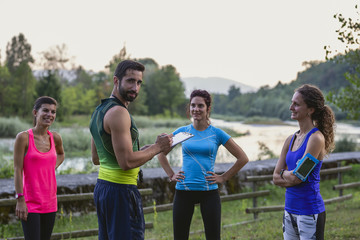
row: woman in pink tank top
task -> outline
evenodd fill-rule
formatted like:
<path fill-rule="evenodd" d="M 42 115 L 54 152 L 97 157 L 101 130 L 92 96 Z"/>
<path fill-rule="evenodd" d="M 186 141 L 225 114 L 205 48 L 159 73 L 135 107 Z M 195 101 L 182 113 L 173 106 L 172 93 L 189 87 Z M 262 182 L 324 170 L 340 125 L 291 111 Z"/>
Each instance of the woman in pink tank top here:
<path fill-rule="evenodd" d="M 26 131 L 18 133 L 16 137 L 14 149 L 14 178 L 17 203 L 16 206 L 16 214 L 21 220 L 24 233 L 25 239 L 50 239 L 54 225 L 57 208 L 57 187 L 55 174 L 55 170 L 64 160 L 64 151 L 61 137 L 58 133 L 47 130 L 55 120 L 57 104 L 56 100 L 50 97 L 44 96 L 36 100 L 33 108 L 34 122 L 34 127 Z"/>

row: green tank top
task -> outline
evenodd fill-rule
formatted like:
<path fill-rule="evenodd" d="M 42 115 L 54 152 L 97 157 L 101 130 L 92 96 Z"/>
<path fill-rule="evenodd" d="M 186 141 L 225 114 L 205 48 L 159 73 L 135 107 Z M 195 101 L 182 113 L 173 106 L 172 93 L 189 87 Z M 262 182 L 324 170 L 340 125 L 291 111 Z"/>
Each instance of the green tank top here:
<path fill-rule="evenodd" d="M 100 166 L 98 178 L 104 180 L 116 183 L 122 184 L 126 184 L 137 185 L 137 179 L 139 168 L 130 169 L 125 171 L 120 167 L 118 163 L 114 152 L 112 143 L 111 139 L 111 135 L 106 132 L 103 127 L 104 126 L 103 122 L 106 112 L 110 109 L 115 106 L 121 106 L 126 108 L 122 102 L 116 98 L 108 98 L 102 100 L 100 105 L 96 108 L 91 117 L 90 124 L 90 131 L 94 140 L 98 155 L 99 156 Z M 131 120 L 131 127 L 129 130 L 131 134 L 132 143 L 133 147 L 133 151 L 139 151 L 139 135 L 138 130 L 134 121 L 131 115 L 129 113 Z"/>

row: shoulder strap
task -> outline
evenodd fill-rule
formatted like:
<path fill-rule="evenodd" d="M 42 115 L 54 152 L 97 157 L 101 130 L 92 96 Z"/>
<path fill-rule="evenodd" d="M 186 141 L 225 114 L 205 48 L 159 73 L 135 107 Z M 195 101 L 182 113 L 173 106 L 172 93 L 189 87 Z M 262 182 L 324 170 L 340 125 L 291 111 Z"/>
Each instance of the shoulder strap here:
<path fill-rule="evenodd" d="M 294 133 L 290 142 L 289 146 L 288 151 L 291 151 L 293 144 L 294 139 L 296 134 L 298 131 Z"/>

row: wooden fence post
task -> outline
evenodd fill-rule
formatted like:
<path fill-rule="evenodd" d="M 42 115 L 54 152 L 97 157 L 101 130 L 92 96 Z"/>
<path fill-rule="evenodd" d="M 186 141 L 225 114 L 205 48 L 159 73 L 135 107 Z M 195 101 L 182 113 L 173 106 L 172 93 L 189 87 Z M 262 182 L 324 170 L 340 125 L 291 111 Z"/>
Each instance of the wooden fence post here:
<path fill-rule="evenodd" d="M 342 183 L 342 172 L 339 171 L 338 174 L 338 184 L 341 185 Z M 343 196 L 343 189 L 339 189 L 339 197 Z M 337 167 L 340 168 L 342 164 L 342 162 L 340 161 L 337 162 Z"/>
<path fill-rule="evenodd" d="M 256 208 L 257 206 L 257 197 L 255 197 L 257 196 L 253 197 L 253 208 Z M 253 185 L 252 189 L 253 187 L 253 192 L 256 192 L 257 190 L 257 182 L 255 181 L 254 180 Z M 258 213 L 256 212 L 255 212 L 253 214 L 255 221 L 258 217 Z"/>

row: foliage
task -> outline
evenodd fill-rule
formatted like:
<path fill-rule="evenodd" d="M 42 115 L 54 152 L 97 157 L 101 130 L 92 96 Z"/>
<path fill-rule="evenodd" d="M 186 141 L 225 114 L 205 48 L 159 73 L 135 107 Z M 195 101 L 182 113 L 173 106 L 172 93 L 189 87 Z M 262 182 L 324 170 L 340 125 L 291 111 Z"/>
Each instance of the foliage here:
<path fill-rule="evenodd" d="M 79 85 L 65 87 L 62 92 L 62 97 L 61 95 L 62 103 L 62 111 L 66 117 L 76 114 L 77 115 L 82 115 L 86 114 L 91 115 L 95 108 L 99 102 L 96 96 L 96 89 L 87 89 L 81 84 L 77 84 Z"/>
<path fill-rule="evenodd" d="M 211 114 L 210 116 L 210 120 L 213 119 L 219 119 L 224 121 L 235 122 L 243 122 L 246 118 L 244 116 L 238 115 L 234 116 L 228 115 L 215 114 Z"/>
<path fill-rule="evenodd" d="M 7 157 L 5 153 L 7 151 L 1 148 L 0 149 L 0 179 L 5 178 L 9 178 L 13 177 L 14 174 L 13 161 L 12 157 L 10 156 Z"/>
<path fill-rule="evenodd" d="M 343 111 L 349 112 L 348 113 L 349 118 L 356 119 L 360 119 L 360 67 L 358 67 L 357 71 L 358 72 L 353 74 L 347 73 L 346 72 L 345 77 L 350 83 L 350 85 L 339 90 L 336 95 L 334 92 L 329 92 L 327 99 L 333 103 L 337 106 Z M 360 65 L 360 60 L 359 63 Z"/>
<path fill-rule="evenodd" d="M 333 152 L 352 152 L 357 151 L 357 145 L 356 140 L 350 139 L 352 138 L 345 137 L 341 139 L 337 141 L 336 140 L 335 148 Z"/>
<path fill-rule="evenodd" d="M 149 110 L 153 115 L 160 114 L 164 113 L 166 110 L 170 111 L 170 116 L 174 118 L 177 106 L 182 105 L 186 102 L 186 100 L 184 92 L 185 90 L 181 81 L 179 75 L 176 71 L 176 68 L 171 65 L 168 65 L 161 68 L 150 76 L 147 80 L 145 89 L 147 96 L 147 101 Z"/>
<path fill-rule="evenodd" d="M 327 98 L 342 110 L 348 113 L 348 117 L 354 119 L 360 119 L 360 17 L 355 20 L 350 18 L 346 19 L 342 14 L 335 14 L 334 18 L 338 20 L 341 25 L 341 27 L 336 31 L 338 35 L 338 39 L 345 45 L 345 55 L 336 55 L 336 57 L 331 56 L 332 52 L 329 46 L 325 46 L 326 53 L 326 57 L 335 60 L 336 63 L 341 63 L 345 62 L 355 66 L 354 68 L 348 71 L 345 75 L 345 77 L 349 84 L 337 91 L 330 92 Z M 357 4 L 355 7 L 357 15 L 360 16 Z"/>
<path fill-rule="evenodd" d="M 49 95 L 55 98 L 60 104 L 58 111 L 58 120 L 62 121 L 75 115 L 90 115 L 102 99 L 109 97 L 113 87 L 113 73 L 120 60 L 131 59 L 124 45 L 119 53 L 114 55 L 106 66 L 106 71 L 95 73 L 87 70 L 80 66 L 71 65 L 71 58 L 67 56 L 67 50 L 66 45 L 57 46 L 41 53 L 43 57 L 40 65 L 45 69 L 36 82 L 32 72 L 29 63 L 33 62 L 30 45 L 26 40 L 23 33 L 13 38 L 7 46 L 7 60 L 4 66 L 0 65 L 0 116 L 30 116 L 33 102 L 39 95 Z M 329 61 L 323 62 L 317 61 L 303 62 L 306 69 L 298 74 L 297 79 L 288 84 L 284 84 L 279 81 L 275 87 L 263 86 L 255 93 L 241 93 L 241 89 L 234 86 L 229 87 L 228 94 L 212 94 L 213 100 L 212 113 L 236 117 L 247 118 L 251 117 L 278 118 L 283 121 L 290 119 L 289 104 L 295 88 L 305 83 L 317 85 L 326 93 L 330 91 L 334 94 L 328 97 L 335 105 L 331 105 L 335 112 L 337 120 L 343 120 L 349 111 L 356 114 L 360 111 L 356 111 L 360 94 L 351 94 L 358 91 L 358 85 L 359 79 L 358 74 L 355 70 L 359 64 L 344 60 L 355 59 L 354 51 L 348 51 L 349 56 L 338 57 L 339 61 Z M 131 114 L 138 115 L 159 116 L 175 118 L 179 117 L 185 117 L 188 100 L 185 96 L 183 84 L 175 67 L 171 65 L 161 66 L 153 59 L 148 58 L 134 59 L 144 64 L 146 68 L 143 78 L 143 86 L 137 99 L 128 106 Z M 342 113 L 335 104 L 347 112 Z M 332 96 L 341 96 L 342 102 L 337 98 Z M 341 88 L 339 94 L 334 92 Z M 346 79 L 343 75 L 347 72 Z"/>
<path fill-rule="evenodd" d="M 11 73 L 14 73 L 19 66 L 24 63 L 27 65 L 34 62 L 34 60 L 31 54 L 31 46 L 27 41 L 24 35 L 25 34 L 20 33 L 17 37 L 15 35 L 12 39 L 11 42 L 7 44 L 6 53 L 6 64 L 8 68 Z"/>
<path fill-rule="evenodd" d="M 64 130 L 60 132 L 63 142 L 64 151 L 65 151 L 67 157 L 84 156 L 89 156 L 90 154 L 91 148 L 90 150 L 91 144 L 90 145 L 91 139 L 91 137 L 90 132 L 86 129 L 72 129 L 69 131 L 68 129 L 64 129 Z"/>
<path fill-rule="evenodd" d="M 150 117 L 146 116 L 134 116 L 134 119 L 138 128 L 154 128 L 152 129 L 159 128 L 168 128 L 169 131 L 172 132 L 181 126 L 190 124 L 192 122 L 188 119 L 178 118 L 166 118 L 155 116 Z"/>
<path fill-rule="evenodd" d="M 13 118 L 4 118 L 0 117 L 0 137 L 3 138 L 15 138 L 18 133 L 22 131 L 26 130 L 30 128 L 30 124 L 22 121 L 17 117 Z"/>
<path fill-rule="evenodd" d="M 8 107 L 9 97 L 7 94 L 9 93 L 11 86 L 11 75 L 7 67 L 6 66 L 2 66 L 0 61 L 0 64 L 0 109 L 0 113 L 5 116 L 9 116 L 10 115 L 12 110 Z"/>
<path fill-rule="evenodd" d="M 20 116 L 28 116 L 31 114 L 32 104 L 35 99 L 35 91 L 34 89 L 36 81 L 33 75 L 29 64 L 34 61 L 31 55 L 31 47 L 24 35 L 20 33 L 18 37 L 14 36 L 11 42 L 7 44 L 6 53 L 6 69 L 2 68 L 0 78 L 0 82 L 5 84 L 1 87 L 5 88 L 1 91 L 2 96 L 0 97 L 2 102 L 1 107 L 2 115 L 11 116 L 15 115 Z"/>
<path fill-rule="evenodd" d="M 258 141 L 260 152 L 258 155 L 258 159 L 260 160 L 265 159 L 271 159 L 276 158 L 276 156 L 273 151 L 272 151 L 268 148 L 264 142 Z"/>

